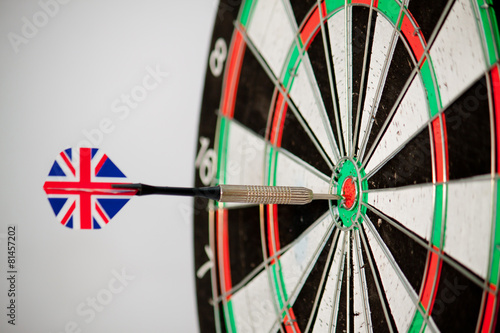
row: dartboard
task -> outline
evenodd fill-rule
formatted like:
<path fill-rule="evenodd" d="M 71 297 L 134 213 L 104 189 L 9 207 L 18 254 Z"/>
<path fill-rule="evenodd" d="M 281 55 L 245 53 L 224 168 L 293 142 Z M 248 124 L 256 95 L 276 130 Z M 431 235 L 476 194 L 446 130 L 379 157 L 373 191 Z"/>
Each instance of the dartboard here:
<path fill-rule="evenodd" d="M 493 0 L 263 0 L 223 1 L 219 3 L 209 54 L 199 126 L 199 139 L 195 164 L 195 182 L 198 187 L 224 184 L 304 186 L 318 193 L 332 193 L 344 196 L 340 201 L 317 200 L 307 205 L 242 205 L 199 199 L 194 201 L 194 248 L 199 325 L 202 332 L 433 332 L 494 332 L 498 310 L 498 289 L 500 253 L 499 190 L 500 114 L 499 34 Z"/>

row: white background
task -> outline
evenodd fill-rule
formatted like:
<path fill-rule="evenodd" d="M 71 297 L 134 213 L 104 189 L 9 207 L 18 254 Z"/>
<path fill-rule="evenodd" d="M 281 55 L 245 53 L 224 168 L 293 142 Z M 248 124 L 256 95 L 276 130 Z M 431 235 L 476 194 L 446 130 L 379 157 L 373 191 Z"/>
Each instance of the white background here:
<path fill-rule="evenodd" d="M 0 332 L 190 332 L 198 330 L 195 297 L 195 279 L 192 257 L 192 226 L 188 210 L 190 199 L 169 197 L 137 197 L 132 199 L 104 229 L 92 231 L 66 229 L 56 221 L 42 187 L 55 157 L 61 150 L 79 145 L 84 140 L 89 140 L 108 155 L 132 181 L 171 186 L 191 186 L 193 182 L 197 127 L 206 62 L 216 7 L 213 0 L 181 1 L 140 0 L 72 1 L 51 7 L 51 16 L 45 14 L 37 0 L 0 0 L 0 302 Z M 17 315 L 15 328 L 7 323 L 7 243 L 5 238 L 8 224 L 17 224 Z M 141 84 L 149 68 L 169 73 L 127 116 L 113 111 L 112 104 Z M 122 284 L 113 277 L 123 272 L 131 279 Z M 98 129 L 103 119 L 111 123 L 104 132 Z M 108 299 L 110 285 L 121 290 Z M 91 298 L 96 298 L 99 311 L 91 310 Z M 35 25 L 35 30 L 27 28 L 27 21 Z M 41 0 L 53 4 L 55 0 Z M 99 295 L 106 304 L 99 303 Z"/>

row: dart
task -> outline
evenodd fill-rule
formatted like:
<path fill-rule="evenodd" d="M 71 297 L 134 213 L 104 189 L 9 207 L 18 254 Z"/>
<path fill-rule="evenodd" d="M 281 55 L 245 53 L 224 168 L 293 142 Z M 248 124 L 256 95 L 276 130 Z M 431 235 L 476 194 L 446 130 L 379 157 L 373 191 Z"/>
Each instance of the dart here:
<path fill-rule="evenodd" d="M 318 194 L 309 189 L 304 187 L 286 186 L 267 186 L 245 185 L 222 185 L 210 187 L 193 188 L 173 187 L 162 187 L 136 183 L 134 184 L 112 184 L 110 188 L 126 190 L 135 190 L 137 196 L 156 194 L 201 197 L 222 202 L 256 204 L 281 204 L 300 205 L 307 204 L 315 200 L 341 200 L 342 196 L 334 194 Z"/>
<path fill-rule="evenodd" d="M 302 205 L 307 204 L 314 200 L 342 200 L 341 195 L 316 193 L 306 187 L 282 186 L 224 185 L 197 188 L 167 187 L 154 186 L 138 183 L 128 183 L 125 174 L 101 151 L 94 148 L 65 149 L 57 156 L 49 172 L 48 178 L 43 187 L 56 217 L 61 224 L 69 228 L 84 229 L 99 229 L 108 223 L 123 207 L 132 196 L 155 195 L 170 195 L 200 197 L 228 203 L 293 205 Z"/>

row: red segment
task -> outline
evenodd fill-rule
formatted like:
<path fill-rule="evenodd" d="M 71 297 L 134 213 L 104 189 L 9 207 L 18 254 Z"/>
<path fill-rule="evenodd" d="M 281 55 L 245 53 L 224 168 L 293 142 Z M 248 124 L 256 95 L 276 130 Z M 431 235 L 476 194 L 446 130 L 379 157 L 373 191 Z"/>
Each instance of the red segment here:
<path fill-rule="evenodd" d="M 326 17 L 327 13 L 326 6 L 326 2 L 324 0 L 321 2 L 321 6 L 322 12 L 321 12 L 323 19 Z"/>
<path fill-rule="evenodd" d="M 445 150 L 444 154 L 445 159 L 444 161 L 446 173 L 446 180 L 449 180 L 449 161 L 448 144 L 447 131 L 446 122 L 446 118 L 444 113 L 442 113 L 441 116 L 443 124 L 443 130 L 444 144 Z"/>
<path fill-rule="evenodd" d="M 496 172 L 500 174 L 500 76 L 498 66 L 495 66 L 491 72 L 491 77 L 493 93 L 494 105 L 495 121 L 496 151 Z"/>
<path fill-rule="evenodd" d="M 219 267 L 222 268 L 220 273 L 224 284 L 220 286 L 223 288 L 223 294 L 232 289 L 231 271 L 230 268 L 229 246 L 228 231 L 228 213 L 226 209 L 218 209 L 216 212 L 216 227 L 218 231 L 218 241 L 217 239 Z M 227 295 L 226 300 L 229 300 L 231 295 Z"/>
<path fill-rule="evenodd" d="M 226 70 L 223 87 L 222 109 L 221 111 L 223 115 L 232 118 L 234 114 L 234 109 L 241 70 L 241 67 L 244 56 L 246 45 L 240 32 L 235 30 L 235 34 L 233 37 L 233 41 L 229 52 L 228 61 L 229 66 Z"/>
<path fill-rule="evenodd" d="M 268 225 L 267 223 L 268 229 L 267 227 L 268 237 L 268 249 L 270 257 L 274 256 L 280 249 L 279 233 L 278 224 L 277 205 L 268 205 L 267 207 Z M 275 264 L 275 259 L 272 259 L 271 264 Z"/>
<path fill-rule="evenodd" d="M 344 200 L 344 205 L 347 209 L 351 209 L 354 205 L 356 200 L 357 193 L 356 188 L 356 186 L 351 177 L 347 177 L 349 178 L 346 178 L 342 186 L 341 195 L 343 196 Z"/>
<path fill-rule="evenodd" d="M 69 218 L 72 214 L 76 206 L 76 202 L 73 202 L 73 203 L 70 208 L 66 213 L 61 222 L 62 225 L 66 225 L 67 222 Z"/>
<path fill-rule="evenodd" d="M 421 296 L 420 301 L 422 305 L 428 312 L 430 314 L 432 310 L 437 292 L 438 284 L 442 265 L 442 261 L 439 259 L 439 255 L 433 251 L 429 252 L 428 264 L 426 274 L 422 288 Z M 433 247 L 435 251 L 439 251 L 439 248 Z"/>
<path fill-rule="evenodd" d="M 404 15 L 401 27 L 401 29 L 413 52 L 417 61 L 423 56 L 424 50 L 426 43 L 424 36 L 420 32 L 420 28 L 417 26 L 413 26 L 412 21 L 415 22 L 412 16 L 411 19 L 406 15 Z M 422 36 L 423 45 L 419 37 L 419 36 Z M 411 12 L 407 14 L 411 16 Z"/>
<path fill-rule="evenodd" d="M 76 173 L 75 169 L 70 161 L 67 156 L 65 152 L 61 152 L 60 155 L 74 176 L 76 175 Z"/>
<path fill-rule="evenodd" d="M 96 201 L 96 205 L 95 206 L 96 210 L 106 224 L 110 221 L 109 220 L 102 210 L 101 209 L 98 203 Z"/>
<path fill-rule="evenodd" d="M 352 0 L 352 3 L 355 4 L 362 4 L 371 5 L 371 0 Z M 378 0 L 374 0 L 373 2 L 373 6 L 376 7 L 378 6 Z"/>
<path fill-rule="evenodd" d="M 309 18 L 305 21 L 304 25 L 300 28 L 300 34 L 301 40 L 306 50 L 308 49 L 311 43 L 320 29 L 319 28 L 321 20 L 320 19 L 320 14 L 317 6 L 316 6 Z"/>
<path fill-rule="evenodd" d="M 444 146 L 446 153 L 443 155 L 443 143 L 446 143 L 448 141 L 442 136 L 440 117 L 435 118 L 432 122 L 433 140 L 435 156 L 436 178 L 436 182 L 444 182 L 447 178 L 447 171 L 445 174 L 445 165 L 447 169 L 448 162 L 447 164 L 447 147 L 448 146 Z M 443 120 L 443 129 L 445 129 L 445 124 Z M 444 160 L 446 157 L 446 161 Z"/>
<path fill-rule="evenodd" d="M 480 331 L 481 333 L 492 332 L 496 331 L 495 330 L 497 317 L 496 314 L 498 310 L 497 301 L 494 293 L 488 293 L 487 296 L 483 319 L 482 320 L 482 326 Z M 489 286 L 494 289 L 496 288 L 492 285 Z"/>
<path fill-rule="evenodd" d="M 288 312 L 290 316 L 287 315 L 286 314 L 284 319 L 285 329 L 287 333 L 297 333 L 301 332 L 299 326 L 298 328 L 298 324 L 292 308 L 289 308 Z"/>

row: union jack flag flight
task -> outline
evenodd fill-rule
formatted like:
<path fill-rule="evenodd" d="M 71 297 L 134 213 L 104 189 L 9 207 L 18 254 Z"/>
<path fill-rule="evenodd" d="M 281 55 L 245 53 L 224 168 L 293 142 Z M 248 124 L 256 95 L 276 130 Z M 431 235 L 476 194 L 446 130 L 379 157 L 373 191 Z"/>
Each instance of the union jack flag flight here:
<path fill-rule="evenodd" d="M 93 148 L 80 148 L 76 149 L 66 149 L 58 155 L 52 166 L 47 179 L 44 185 L 44 189 L 48 196 L 49 202 L 59 222 L 66 227 L 74 229 L 100 229 L 109 222 L 137 191 L 131 190 L 119 190 L 111 188 L 111 184 L 126 183 L 126 177 L 106 155 L 97 149 Z"/>

